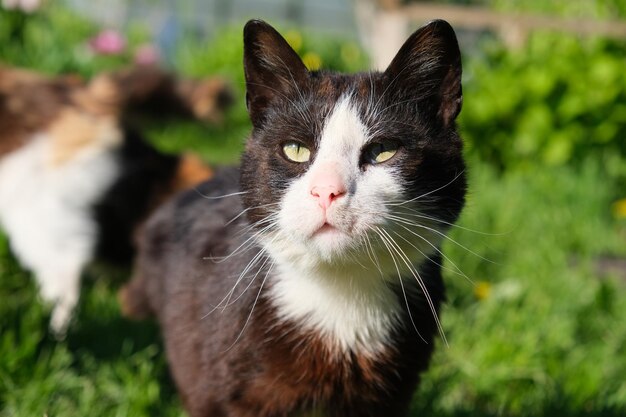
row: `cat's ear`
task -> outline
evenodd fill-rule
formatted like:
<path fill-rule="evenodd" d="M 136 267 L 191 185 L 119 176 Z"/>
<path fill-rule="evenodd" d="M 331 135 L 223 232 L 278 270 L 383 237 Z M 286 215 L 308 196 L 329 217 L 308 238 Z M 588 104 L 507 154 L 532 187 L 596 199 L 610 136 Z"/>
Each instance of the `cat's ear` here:
<path fill-rule="evenodd" d="M 434 20 L 413 33 L 403 45 L 386 70 L 384 76 L 389 90 L 398 92 L 405 100 L 420 102 L 442 123 L 443 127 L 450 127 L 461 110 L 462 100 L 461 73 L 462 73 L 461 56 L 456 36 L 450 24 L 442 20 Z"/>
<path fill-rule="evenodd" d="M 287 96 L 303 87 L 309 77 L 308 71 L 296 52 L 291 48 L 287 42 L 273 27 L 261 20 L 251 20 L 244 26 L 244 70 L 246 82 L 246 102 L 251 121 L 256 128 L 264 123 L 266 109 L 274 100 Z"/>

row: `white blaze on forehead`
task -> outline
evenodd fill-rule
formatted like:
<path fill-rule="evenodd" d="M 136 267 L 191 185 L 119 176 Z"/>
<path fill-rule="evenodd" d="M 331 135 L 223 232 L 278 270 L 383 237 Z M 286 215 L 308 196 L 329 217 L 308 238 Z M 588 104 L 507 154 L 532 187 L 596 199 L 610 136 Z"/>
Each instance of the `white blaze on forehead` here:
<path fill-rule="evenodd" d="M 352 166 L 356 166 L 359 156 L 361 148 L 367 143 L 368 137 L 368 132 L 366 127 L 361 120 L 360 115 L 351 101 L 349 95 L 344 95 L 339 99 L 334 108 L 326 120 L 320 138 L 319 150 L 314 163 L 311 169 L 315 169 L 315 167 L 319 162 L 330 161 L 342 162 L 341 165 Z"/>

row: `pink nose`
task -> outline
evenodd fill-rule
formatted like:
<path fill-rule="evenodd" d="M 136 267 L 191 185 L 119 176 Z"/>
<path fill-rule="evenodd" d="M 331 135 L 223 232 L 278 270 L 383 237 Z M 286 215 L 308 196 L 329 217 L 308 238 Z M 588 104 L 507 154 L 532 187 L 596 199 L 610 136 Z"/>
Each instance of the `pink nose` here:
<path fill-rule="evenodd" d="M 337 171 L 336 166 L 333 165 L 319 166 L 317 170 L 313 176 L 311 182 L 310 194 L 318 200 L 318 204 L 324 209 L 328 209 L 332 202 L 346 193 L 346 189 L 343 180 Z"/>

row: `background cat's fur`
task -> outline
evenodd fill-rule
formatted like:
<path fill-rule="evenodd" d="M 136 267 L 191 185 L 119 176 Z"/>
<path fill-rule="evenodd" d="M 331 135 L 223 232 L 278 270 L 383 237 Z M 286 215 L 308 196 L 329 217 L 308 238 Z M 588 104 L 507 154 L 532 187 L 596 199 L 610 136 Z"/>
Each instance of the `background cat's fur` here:
<path fill-rule="evenodd" d="M 133 251 L 133 232 L 149 212 L 176 191 L 186 188 L 210 177 L 213 173 L 198 157 L 191 155 L 166 155 L 153 148 L 131 125 L 139 117 L 178 115 L 212 122 L 218 121 L 231 99 L 228 87 L 219 79 L 193 80 L 179 79 L 157 67 L 141 66 L 99 75 L 87 83 L 75 76 L 47 77 L 30 71 L 0 66 L 0 222 L 20 263 L 34 273 L 44 299 L 54 304 L 51 326 L 60 336 L 64 333 L 79 293 L 80 275 L 85 265 L 96 255 L 111 260 L 129 262 Z"/>
<path fill-rule="evenodd" d="M 239 169 L 224 170 L 200 187 L 201 193 L 187 192 L 160 208 L 147 224 L 142 236 L 134 279 L 120 294 L 126 314 L 141 318 L 154 313 L 161 324 L 171 370 L 187 410 L 193 417 L 356 416 L 401 416 L 407 413 L 412 393 L 428 363 L 438 325 L 437 311 L 444 296 L 439 245 L 442 233 L 456 220 L 464 203 L 465 181 L 461 142 L 453 123 L 461 108 L 461 63 L 456 37 L 447 22 L 436 21 L 413 33 L 386 71 L 352 75 L 307 71 L 298 57 L 279 34 L 264 22 L 250 21 L 244 31 L 248 110 L 254 127 Z M 344 183 L 329 205 L 322 206 L 313 190 L 318 177 L 330 170 Z M 368 148 L 389 140 L 396 151 L 388 161 L 378 164 L 368 159 Z M 311 158 L 295 164 L 281 150 L 291 141 L 311 152 Z"/>

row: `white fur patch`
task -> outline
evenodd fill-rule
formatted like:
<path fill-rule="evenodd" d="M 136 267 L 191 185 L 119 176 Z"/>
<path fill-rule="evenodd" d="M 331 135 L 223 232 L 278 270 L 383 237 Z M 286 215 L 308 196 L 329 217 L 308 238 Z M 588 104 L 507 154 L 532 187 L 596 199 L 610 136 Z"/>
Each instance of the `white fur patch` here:
<path fill-rule="evenodd" d="M 86 147 L 75 154 L 73 158 L 62 165 L 54 165 L 50 160 L 52 143 L 49 136 L 39 134 L 30 143 L 6 156 L 0 162 L 0 221 L 9 238 L 11 247 L 23 266 L 34 272 L 40 286 L 42 297 L 56 304 L 51 323 L 54 330 L 63 332 L 79 296 L 80 276 L 83 268 L 92 257 L 97 233 L 95 221 L 92 216 L 93 206 L 115 179 L 119 171 L 117 163 L 111 151 L 100 146 Z M 110 134 L 120 135 L 119 130 Z"/>
<path fill-rule="evenodd" d="M 292 183 L 283 198 L 278 216 L 278 231 L 261 239 L 275 261 L 277 277 L 271 284 L 269 291 L 283 318 L 299 321 L 305 328 L 319 332 L 343 351 L 353 350 L 363 353 L 375 353 L 385 346 L 401 309 L 399 301 L 389 283 L 399 283 L 399 272 L 404 275 L 409 269 L 398 255 L 394 263 L 381 238 L 376 237 L 376 228 L 388 228 L 391 211 L 387 203 L 402 198 L 401 182 L 392 164 L 371 165 L 365 170 L 358 167 L 363 146 L 368 143 L 369 133 L 349 97 L 344 95 L 336 104 L 324 125 L 317 154 L 307 173 Z M 310 192 L 311 180 L 317 171 L 333 169 L 343 180 L 347 190 L 346 194 L 335 200 L 325 213 Z M 412 247 L 392 236 L 402 247 L 412 265 L 418 265 L 433 248 L 415 238 Z M 325 221 L 336 227 L 329 232 L 318 232 Z M 430 235 L 430 241 L 437 241 Z"/>

